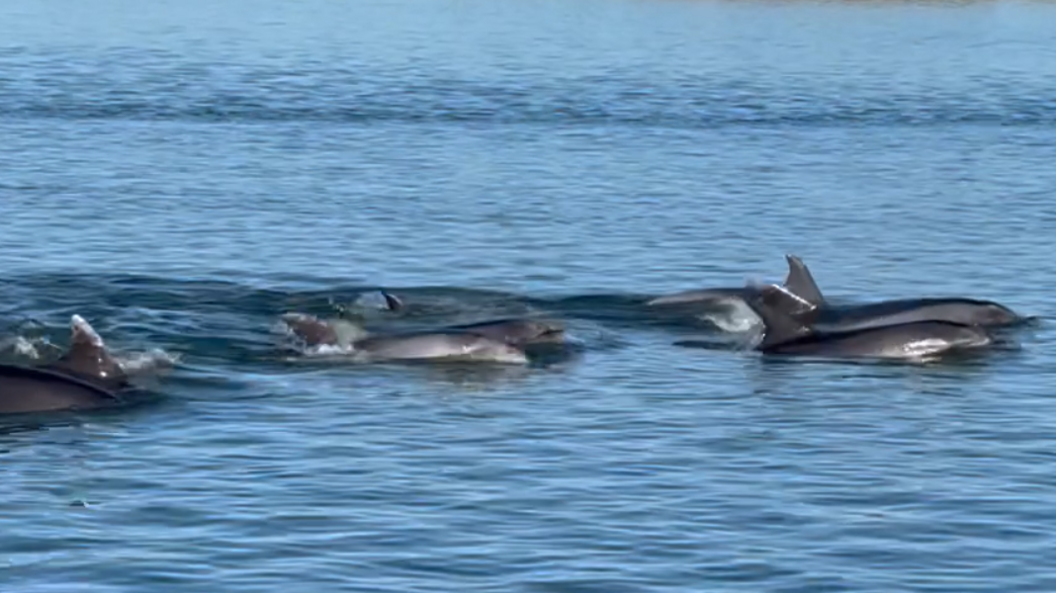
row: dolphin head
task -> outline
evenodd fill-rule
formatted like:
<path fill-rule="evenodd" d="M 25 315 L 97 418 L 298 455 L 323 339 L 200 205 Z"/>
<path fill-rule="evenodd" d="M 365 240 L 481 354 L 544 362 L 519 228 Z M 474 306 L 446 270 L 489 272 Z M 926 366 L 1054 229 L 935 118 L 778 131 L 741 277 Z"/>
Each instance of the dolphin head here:
<path fill-rule="evenodd" d="M 82 377 L 88 380 L 110 387 L 123 386 L 127 381 L 127 376 L 123 368 L 110 354 L 101 337 L 87 321 L 75 313 L 71 318 L 71 337 L 69 350 L 50 367 Z"/>
<path fill-rule="evenodd" d="M 557 322 L 544 320 L 518 319 L 506 319 L 458 326 L 453 326 L 457 329 L 514 345 L 521 346 L 532 344 L 557 343 L 562 343 L 565 339 L 564 327 Z"/>
<path fill-rule="evenodd" d="M 291 333 L 304 342 L 306 346 L 310 347 L 324 345 L 336 345 L 338 341 L 336 333 L 331 325 L 311 315 L 293 312 L 282 314 L 280 318 Z"/>
<path fill-rule="evenodd" d="M 1020 316 L 1008 308 L 996 303 L 988 303 L 980 309 L 977 325 L 992 326 L 1003 326 L 1015 324 L 1021 320 Z"/>
<path fill-rule="evenodd" d="M 295 312 L 291 312 L 282 315 L 280 319 L 285 324 L 287 331 L 303 342 L 304 346 L 311 348 L 322 346 L 331 346 L 346 347 L 367 336 L 368 332 L 360 324 L 341 319 L 323 320 L 311 315 Z"/>
<path fill-rule="evenodd" d="M 556 343 L 563 342 L 565 338 L 565 328 L 556 322 L 541 320 L 520 320 L 510 324 L 506 333 L 506 341 L 515 344 L 542 343 Z"/>

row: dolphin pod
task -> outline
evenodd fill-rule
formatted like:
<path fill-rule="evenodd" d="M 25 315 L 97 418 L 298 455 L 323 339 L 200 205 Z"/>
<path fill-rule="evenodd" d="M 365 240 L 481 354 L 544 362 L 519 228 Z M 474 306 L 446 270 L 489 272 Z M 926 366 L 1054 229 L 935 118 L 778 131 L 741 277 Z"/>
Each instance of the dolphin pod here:
<path fill-rule="evenodd" d="M 783 284 L 750 284 L 737 288 L 700 289 L 659 296 L 643 302 L 646 309 L 667 306 L 727 307 L 742 304 L 762 320 L 762 334 L 752 349 L 764 355 L 808 355 L 843 358 L 869 358 L 928 361 L 955 352 L 981 350 L 996 343 L 991 331 L 1019 324 L 1026 319 L 996 302 L 958 297 L 903 298 L 862 304 L 836 305 L 826 299 L 806 264 L 797 255 L 785 254 L 788 272 Z M 528 350 L 537 345 L 566 343 L 566 330 L 560 323 L 550 320 L 507 318 L 411 332 L 371 333 L 359 324 L 343 319 L 323 319 L 304 313 L 288 312 L 279 316 L 288 333 L 310 350 L 324 354 L 334 354 L 361 362 L 430 362 L 465 361 L 523 365 L 529 362 Z M 124 368 L 113 358 L 99 334 L 80 315 L 72 315 L 68 350 L 54 362 L 33 366 L 0 364 L 0 414 L 107 408 L 127 403 L 127 391 L 132 388 Z M 380 290 L 378 307 L 389 312 L 404 312 L 404 299 Z"/>
<path fill-rule="evenodd" d="M 840 357 L 929 360 L 949 352 L 981 348 L 995 343 L 988 330 L 1015 325 L 1025 319 L 1006 307 L 991 301 L 957 297 L 904 298 L 863 304 L 833 305 L 824 296 L 808 266 L 797 255 L 785 254 L 788 270 L 784 283 L 690 290 L 646 299 L 645 307 L 679 306 L 724 307 L 744 305 L 761 319 L 765 330 L 755 349 L 764 354 L 809 354 Z M 349 331 L 358 337 L 341 343 L 364 360 L 439 359 L 456 357 L 461 352 L 474 353 L 473 359 L 521 363 L 520 357 L 495 350 L 492 344 L 457 337 L 469 332 L 522 349 L 530 343 L 563 341 L 565 333 L 549 324 L 524 320 L 499 320 L 482 323 L 447 327 L 434 332 L 368 337 L 358 325 Z M 292 331 L 310 345 L 338 345 L 342 320 L 327 322 L 297 314 L 288 314 L 285 318 Z M 405 306 L 401 299 L 382 291 L 386 309 L 396 311 Z"/>

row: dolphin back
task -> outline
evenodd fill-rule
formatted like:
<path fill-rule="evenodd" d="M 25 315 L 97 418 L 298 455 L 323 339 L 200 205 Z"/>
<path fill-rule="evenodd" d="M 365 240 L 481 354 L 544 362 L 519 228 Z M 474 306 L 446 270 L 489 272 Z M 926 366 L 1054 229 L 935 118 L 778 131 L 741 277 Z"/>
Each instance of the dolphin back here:
<path fill-rule="evenodd" d="M 121 403 L 122 399 L 113 392 L 88 380 L 56 370 L 46 368 L 1 364 L 0 369 L 0 413 L 15 413 L 53 411 L 68 409 L 86 409 L 110 406 Z"/>

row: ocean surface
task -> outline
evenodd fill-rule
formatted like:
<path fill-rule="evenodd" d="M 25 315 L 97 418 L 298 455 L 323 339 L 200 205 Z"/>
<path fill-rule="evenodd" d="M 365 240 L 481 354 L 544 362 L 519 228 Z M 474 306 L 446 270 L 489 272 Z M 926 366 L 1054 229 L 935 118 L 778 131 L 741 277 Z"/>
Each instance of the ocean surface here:
<path fill-rule="evenodd" d="M 265 592 L 294 591 L 574 593 L 691 592 L 1019 593 L 1056 591 L 1056 275 L 1056 4 L 1041 2 L 856 2 L 673 0 L 430 0 L 166 2 L 6 0 L 0 4 L 0 340 L 5 360 L 53 356 L 68 343 L 71 314 L 83 315 L 128 364 L 156 365 L 147 402 L 118 411 L 0 419 L 0 592 Z M 1041 322 L 1016 334 L 1017 345 L 968 364 L 881 365 L 766 359 L 743 346 L 752 330 L 716 327 L 708 316 L 662 317 L 640 306 L 648 295 L 784 279 L 786 252 L 804 258 L 828 297 L 849 303 L 921 295 L 993 299 Z M 276 321 L 286 311 L 357 318 L 372 331 L 427 327 L 520 315 L 544 315 L 566 324 L 574 343 L 564 354 L 524 366 L 348 364 L 292 352 Z M 371 307 L 379 288 L 399 295 L 409 306 L 396 314 Z M 700 338 L 726 346 L 686 347 Z"/>

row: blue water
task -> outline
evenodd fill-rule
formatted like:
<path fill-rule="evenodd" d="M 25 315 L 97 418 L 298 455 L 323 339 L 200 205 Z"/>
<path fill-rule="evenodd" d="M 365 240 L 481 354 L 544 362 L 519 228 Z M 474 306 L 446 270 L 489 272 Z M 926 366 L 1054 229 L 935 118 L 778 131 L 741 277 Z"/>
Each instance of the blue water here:
<path fill-rule="evenodd" d="M 149 3 L 6 0 L 0 7 L 0 339 L 66 344 L 70 314 L 84 315 L 118 353 L 162 352 L 178 361 L 156 381 L 157 400 L 125 411 L 46 418 L 0 430 L 0 590 L 15 592 L 233 591 L 772 592 L 1046 592 L 1056 590 L 1056 420 L 1052 280 L 1056 272 L 1056 5 L 1030 2 L 739 2 L 671 0 L 437 0 Z M 849 302 L 929 294 L 994 299 L 1043 322 L 1017 335 L 1019 346 L 972 364 L 928 366 L 771 362 L 738 348 L 685 348 L 676 341 L 717 332 L 691 320 L 667 323 L 634 312 L 635 296 L 783 278 L 787 251 L 807 261 L 828 297 Z M 381 286 L 409 302 L 407 316 L 361 311 L 372 329 L 438 325 L 536 312 L 562 319 L 579 346 L 572 356 L 523 368 L 434 368 L 324 363 L 288 355 L 272 326 L 285 310 L 335 316 Z"/>

